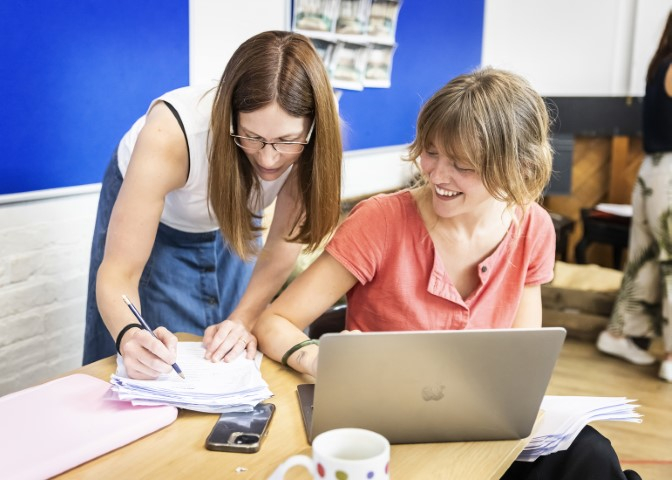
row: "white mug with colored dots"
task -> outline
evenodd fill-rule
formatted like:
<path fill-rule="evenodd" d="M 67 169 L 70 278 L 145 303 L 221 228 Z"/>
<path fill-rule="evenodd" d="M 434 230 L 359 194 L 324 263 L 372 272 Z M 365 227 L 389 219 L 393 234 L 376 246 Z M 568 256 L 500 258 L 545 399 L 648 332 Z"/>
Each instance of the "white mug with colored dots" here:
<path fill-rule="evenodd" d="M 312 458 L 305 455 L 296 455 L 289 458 L 275 469 L 269 480 L 282 480 L 289 469 L 295 466 L 301 466 L 307 469 L 315 480 L 389 480 L 390 445 L 387 439 L 379 434 L 368 430 L 356 428 L 342 428 L 327 431 L 317 436 L 312 443 Z"/>

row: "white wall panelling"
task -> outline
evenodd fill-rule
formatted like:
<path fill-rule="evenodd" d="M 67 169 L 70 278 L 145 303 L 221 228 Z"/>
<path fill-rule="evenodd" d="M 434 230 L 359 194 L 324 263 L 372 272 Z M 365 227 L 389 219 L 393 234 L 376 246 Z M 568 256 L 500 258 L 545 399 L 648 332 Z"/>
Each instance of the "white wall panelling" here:
<path fill-rule="evenodd" d="M 89 255 L 98 197 L 98 188 L 94 193 L 0 205 L 0 328 L 3 332 L 0 338 L 0 363 L 3 367 L 3 373 L 0 377 L 0 395 L 38 383 L 81 365 L 83 346 L 84 319 Z"/>
<path fill-rule="evenodd" d="M 631 76 L 629 82 L 631 96 L 643 96 L 645 89 L 645 78 L 649 63 L 658 45 L 669 13 L 672 8 L 672 0 L 639 0 L 635 9 L 634 35 L 632 47 L 632 61 Z"/>
<path fill-rule="evenodd" d="M 633 49 L 633 38 L 639 38 L 645 34 L 637 28 L 636 15 L 652 12 L 654 1 L 640 0 L 486 0 L 482 60 L 483 64 L 510 69 L 528 78 L 534 87 L 546 96 L 627 96 L 630 92 L 630 79 L 632 75 L 632 58 L 640 53 Z M 646 30 L 652 27 L 641 25 Z"/>
<path fill-rule="evenodd" d="M 220 0 L 189 0 L 190 84 L 208 83 L 212 80 L 219 80 L 228 60 L 240 44 L 253 35 L 268 30 L 290 30 L 290 16 L 291 0 L 248 0 L 242 1 Z"/>

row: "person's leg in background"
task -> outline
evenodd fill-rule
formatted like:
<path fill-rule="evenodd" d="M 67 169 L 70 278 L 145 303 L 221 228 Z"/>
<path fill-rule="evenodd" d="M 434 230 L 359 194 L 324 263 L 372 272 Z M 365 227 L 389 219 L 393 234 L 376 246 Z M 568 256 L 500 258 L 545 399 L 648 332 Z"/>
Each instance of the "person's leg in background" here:
<path fill-rule="evenodd" d="M 670 320 L 672 313 L 672 153 L 667 153 L 659 156 L 659 169 L 668 172 L 666 195 L 667 193 L 666 205 L 659 215 L 660 235 L 659 241 L 660 249 L 660 255 L 661 289 L 663 293 L 662 320 L 659 330 L 662 335 L 666 355 L 661 364 L 659 376 L 668 382 L 672 382 L 672 329 L 670 325 Z"/>
<path fill-rule="evenodd" d="M 633 213 L 629 238 L 628 257 L 622 282 L 607 329 L 598 336 L 597 347 L 601 352 L 616 356 L 638 365 L 648 365 L 654 363 L 657 359 L 636 344 L 632 337 L 650 337 L 654 335 L 654 327 L 660 317 L 660 277 L 658 259 L 658 243 L 654 235 L 649 215 L 655 203 L 667 203 L 667 189 L 654 189 L 650 186 L 654 169 L 652 157 L 646 157 L 640 169 L 632 197 Z"/>
<path fill-rule="evenodd" d="M 663 283 L 663 287 L 665 292 L 663 306 L 663 316 L 662 335 L 666 356 L 662 361 L 659 373 L 660 378 L 672 383 L 672 330 L 669 319 L 672 312 L 672 261 L 661 262 L 661 274 Z M 668 240 L 672 240 L 669 236 L 668 230 Z M 672 215 L 670 215 L 669 219 L 672 220 Z"/>

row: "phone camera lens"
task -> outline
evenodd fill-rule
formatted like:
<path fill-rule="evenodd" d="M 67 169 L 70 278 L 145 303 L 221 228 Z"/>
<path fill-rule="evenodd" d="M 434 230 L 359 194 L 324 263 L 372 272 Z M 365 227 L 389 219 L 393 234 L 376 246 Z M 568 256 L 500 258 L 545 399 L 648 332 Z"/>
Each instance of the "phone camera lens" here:
<path fill-rule="evenodd" d="M 258 435 L 242 434 L 244 435 L 240 435 L 235 439 L 234 443 L 237 444 L 248 445 L 256 443 L 260 440 L 259 439 Z"/>

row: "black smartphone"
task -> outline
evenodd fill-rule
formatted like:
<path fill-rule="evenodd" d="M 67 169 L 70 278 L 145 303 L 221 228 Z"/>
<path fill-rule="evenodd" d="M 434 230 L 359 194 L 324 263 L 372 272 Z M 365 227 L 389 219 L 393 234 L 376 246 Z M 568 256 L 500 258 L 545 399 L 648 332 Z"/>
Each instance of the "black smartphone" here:
<path fill-rule="evenodd" d="M 240 412 L 222 413 L 206 441 L 206 448 L 210 450 L 244 453 L 253 453 L 259 451 L 262 442 L 267 434 L 269 425 L 275 409 L 275 405 L 271 403 L 259 403 L 251 412 Z"/>

